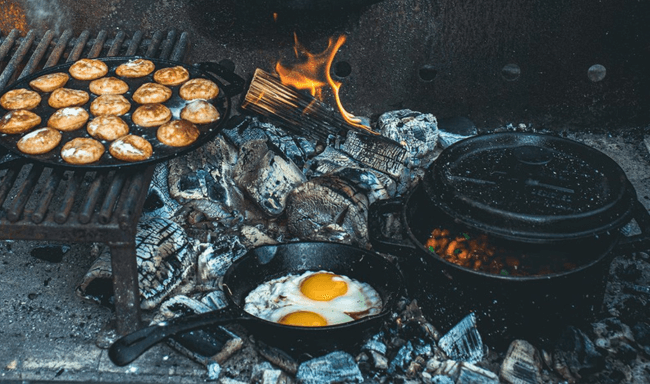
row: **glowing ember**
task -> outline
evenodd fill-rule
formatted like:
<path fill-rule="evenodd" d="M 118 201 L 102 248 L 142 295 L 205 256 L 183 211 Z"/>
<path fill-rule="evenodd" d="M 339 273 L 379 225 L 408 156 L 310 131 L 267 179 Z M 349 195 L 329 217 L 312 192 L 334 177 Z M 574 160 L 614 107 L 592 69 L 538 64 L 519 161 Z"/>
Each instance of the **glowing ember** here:
<path fill-rule="evenodd" d="M 14 1 L 0 0 L 0 9 L 2 9 L 3 16 L 0 19 L 0 30 L 4 36 L 7 34 L 13 29 L 17 29 L 22 32 L 26 32 L 27 28 L 27 24 L 24 10 L 18 5 L 14 4 Z"/>
<path fill-rule="evenodd" d="M 282 84 L 293 87 L 299 90 L 307 90 L 315 97 L 322 101 L 322 91 L 324 87 L 329 86 L 332 90 L 337 105 L 342 116 L 348 124 L 368 131 L 375 134 L 369 127 L 363 124 L 360 119 L 349 113 L 343 108 L 339 94 L 341 83 L 332 79 L 330 75 L 331 64 L 339 48 L 344 44 L 346 40 L 345 36 L 339 36 L 334 42 L 334 38 L 330 38 L 328 42 L 328 47 L 323 52 L 315 54 L 308 52 L 299 42 L 296 35 L 294 34 L 295 45 L 294 50 L 297 58 L 304 58 L 304 61 L 292 66 L 285 66 L 278 62 L 275 69 L 279 76 Z"/>

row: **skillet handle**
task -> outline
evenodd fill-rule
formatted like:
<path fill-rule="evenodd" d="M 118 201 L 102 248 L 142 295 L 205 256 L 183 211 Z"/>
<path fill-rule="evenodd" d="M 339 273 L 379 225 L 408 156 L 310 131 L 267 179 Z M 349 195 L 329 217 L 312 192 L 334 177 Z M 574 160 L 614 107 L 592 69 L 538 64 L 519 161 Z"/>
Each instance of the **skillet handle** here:
<path fill-rule="evenodd" d="M 228 83 L 223 90 L 228 97 L 234 96 L 242 92 L 244 87 L 245 82 L 243 78 L 235 74 L 233 69 L 229 69 L 222 65 L 218 63 L 212 62 L 201 62 L 201 63 L 194 64 L 203 71 L 210 72 L 217 75 L 220 78 L 227 81 Z"/>
<path fill-rule="evenodd" d="M 381 252 L 389 253 L 395 256 L 400 256 L 413 253 L 417 248 L 408 240 L 404 228 L 404 224 L 401 220 L 401 211 L 404 207 L 405 199 L 400 197 L 390 199 L 377 201 L 370 205 L 368 216 L 368 230 L 371 243 L 375 249 Z M 385 235 L 383 230 L 386 226 L 386 215 L 391 213 L 399 217 L 400 232 L 402 239 L 395 239 Z"/>
<path fill-rule="evenodd" d="M 246 320 L 235 306 L 230 306 L 220 310 L 208 312 L 195 315 L 179 317 L 144 328 L 122 337 L 112 344 L 108 352 L 108 356 L 115 365 L 122 366 L 129 364 L 151 347 L 161 341 L 173 335 L 212 325 L 216 325 L 229 323 L 235 320 Z"/>
<path fill-rule="evenodd" d="M 617 245 L 615 251 L 620 254 L 628 254 L 639 251 L 646 251 L 650 249 L 650 213 L 645 208 L 641 202 L 637 199 L 633 208 L 635 212 L 633 217 L 641 229 L 641 234 L 622 238 Z"/>

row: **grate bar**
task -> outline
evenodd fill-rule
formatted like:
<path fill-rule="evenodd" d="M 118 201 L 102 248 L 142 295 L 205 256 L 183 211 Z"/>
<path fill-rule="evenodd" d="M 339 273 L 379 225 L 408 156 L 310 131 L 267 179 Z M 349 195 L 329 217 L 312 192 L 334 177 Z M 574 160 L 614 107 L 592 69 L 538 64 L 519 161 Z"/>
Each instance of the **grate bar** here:
<path fill-rule="evenodd" d="M 139 176 L 141 173 L 134 173 L 132 177 L 130 178 L 126 198 L 123 198 L 118 207 L 117 211 L 117 218 L 119 226 L 124 229 L 128 224 L 131 217 L 132 216 L 136 201 L 143 187 L 144 182 L 144 178 Z"/>
<path fill-rule="evenodd" d="M 189 47 L 189 35 L 187 32 L 183 32 L 175 46 L 170 58 L 171 60 L 178 61 L 182 61 L 186 54 Z"/>
<path fill-rule="evenodd" d="M 3 60 L 14 44 L 16 40 L 19 36 L 19 32 L 17 29 L 13 29 L 5 39 L 0 47 L 0 60 Z"/>
<path fill-rule="evenodd" d="M 131 56 L 136 55 L 137 51 L 142 40 L 143 34 L 141 31 L 136 31 L 133 36 L 130 43 L 126 53 L 125 52 L 125 56 Z"/>
<path fill-rule="evenodd" d="M 31 217 L 32 222 L 36 224 L 41 223 L 44 219 L 47 213 L 48 208 L 59 184 L 63 176 L 64 171 L 60 170 L 53 170 L 45 184 L 44 191 L 44 196 L 41 197 L 37 206 L 34 212 Z"/>
<path fill-rule="evenodd" d="M 44 68 L 48 68 L 57 64 L 59 61 L 72 35 L 72 30 L 69 29 L 64 31 L 64 32 L 59 38 L 55 47 L 51 53 L 44 67 Z"/>
<path fill-rule="evenodd" d="M 7 219 L 11 222 L 15 222 L 19 220 L 21 216 L 25 206 L 28 201 L 37 182 L 44 168 L 41 164 L 34 164 L 31 169 L 28 175 L 19 188 L 15 198 L 14 197 L 13 203 L 7 212 Z"/>
<path fill-rule="evenodd" d="M 113 179 L 106 195 L 99 213 L 99 221 L 101 224 L 105 224 L 109 223 L 112 216 L 112 212 L 123 186 L 126 177 L 125 173 L 117 173 Z"/>
<path fill-rule="evenodd" d="M 57 211 L 54 216 L 54 221 L 60 224 L 66 223 L 74 203 L 74 199 L 80 184 L 82 180 L 82 176 L 79 172 L 75 172 L 72 178 L 69 182 L 63 196 L 63 199 Z"/>
<path fill-rule="evenodd" d="M 123 31 L 119 31 L 118 33 L 113 40 L 113 42 L 107 54 L 108 57 L 118 56 L 121 47 L 125 39 L 126 35 Z"/>
<path fill-rule="evenodd" d="M 66 61 L 68 63 L 77 61 L 80 58 L 87 41 L 88 41 L 90 34 L 89 30 L 84 30 L 78 38 L 75 43 L 75 44 Z"/>
<path fill-rule="evenodd" d="M 31 30 L 24 39 L 5 68 L 3 72 L 0 76 L 0 89 L 3 89 L 8 83 L 10 79 L 15 72 L 18 66 L 28 52 L 29 49 L 34 41 L 35 37 L 35 32 Z"/>
<path fill-rule="evenodd" d="M 177 33 L 175 29 L 173 29 L 168 32 L 167 37 L 163 42 L 161 48 L 161 52 L 159 56 L 162 59 L 169 59 Z"/>
<path fill-rule="evenodd" d="M 23 69 L 19 77 L 19 79 L 25 76 L 29 75 L 34 72 L 34 70 L 38 64 L 42 59 L 47 51 L 51 41 L 53 40 L 54 34 L 51 30 L 48 30 L 43 37 L 34 51 L 28 62 Z"/>
<path fill-rule="evenodd" d="M 4 202 L 8 193 L 11 189 L 14 184 L 17 177 L 19 173 L 15 168 L 9 168 L 2 179 L 0 186 L 0 207 Z"/>
<path fill-rule="evenodd" d="M 106 174 L 104 173 L 98 173 L 95 178 L 91 184 L 85 197 L 82 202 L 80 210 L 78 219 L 80 223 L 85 224 L 89 223 L 92 217 L 93 212 L 96 204 L 99 198 L 100 190 L 101 186 L 105 180 Z"/>
<path fill-rule="evenodd" d="M 105 30 L 101 30 L 98 35 L 91 49 L 87 55 L 87 58 L 95 58 L 99 56 L 103 47 L 107 37 L 107 33 Z"/>
<path fill-rule="evenodd" d="M 154 57 L 156 52 L 158 49 L 163 38 L 163 32 L 161 31 L 156 31 L 153 36 L 151 40 L 147 50 L 145 56 L 150 57 Z"/>

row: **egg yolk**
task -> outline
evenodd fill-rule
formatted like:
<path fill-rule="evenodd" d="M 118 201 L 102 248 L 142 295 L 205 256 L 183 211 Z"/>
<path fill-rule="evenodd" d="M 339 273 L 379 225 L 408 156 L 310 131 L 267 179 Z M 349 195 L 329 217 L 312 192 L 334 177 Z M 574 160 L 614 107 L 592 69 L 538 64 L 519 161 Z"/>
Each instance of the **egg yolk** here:
<path fill-rule="evenodd" d="M 332 278 L 339 276 L 331 273 L 317 273 L 307 278 L 301 283 L 300 288 L 301 292 L 307 297 L 316 301 L 329 301 L 347 293 L 348 287 L 344 281 L 336 281 Z"/>
<path fill-rule="evenodd" d="M 279 320 L 279 323 L 282 324 L 296 326 L 313 327 L 326 326 L 327 322 L 325 318 L 318 314 L 313 312 L 305 311 L 297 311 L 286 315 Z"/>

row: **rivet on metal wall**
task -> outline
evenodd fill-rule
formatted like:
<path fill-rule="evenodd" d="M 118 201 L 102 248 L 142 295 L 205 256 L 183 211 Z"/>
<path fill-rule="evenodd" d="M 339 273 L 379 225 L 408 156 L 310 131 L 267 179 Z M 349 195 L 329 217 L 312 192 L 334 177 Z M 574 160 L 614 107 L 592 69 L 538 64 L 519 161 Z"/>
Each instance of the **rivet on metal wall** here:
<path fill-rule="evenodd" d="M 349 76 L 350 75 L 352 71 L 352 67 L 351 66 L 348 62 L 344 61 L 340 61 L 335 63 L 333 67 L 333 71 L 334 75 L 340 78 L 344 78 Z"/>
<path fill-rule="evenodd" d="M 438 71 L 432 65 L 426 64 L 421 67 L 418 71 L 418 75 L 421 80 L 425 82 L 430 82 L 434 80 L 437 75 Z"/>
<path fill-rule="evenodd" d="M 521 71 L 520 67 L 516 64 L 511 63 L 504 66 L 501 71 L 502 76 L 505 80 L 509 81 L 513 81 L 517 80 L 520 76 L 521 75 Z"/>
<path fill-rule="evenodd" d="M 606 74 L 606 68 L 602 65 L 598 64 L 594 64 L 588 69 L 588 73 L 587 74 L 589 79 L 593 82 L 597 82 L 601 81 L 605 78 Z"/>

